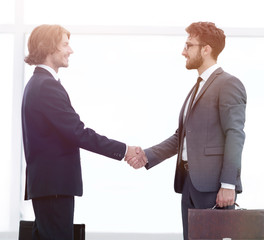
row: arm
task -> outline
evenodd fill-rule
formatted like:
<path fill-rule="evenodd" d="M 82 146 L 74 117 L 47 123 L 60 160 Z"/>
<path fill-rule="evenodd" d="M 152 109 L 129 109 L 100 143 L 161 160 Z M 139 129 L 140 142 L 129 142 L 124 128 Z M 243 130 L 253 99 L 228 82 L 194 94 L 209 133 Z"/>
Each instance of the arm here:
<path fill-rule="evenodd" d="M 160 163 L 166 159 L 171 157 L 177 153 L 177 144 L 178 134 L 176 131 L 176 133 L 166 140 L 161 143 L 150 148 L 146 149 L 143 152 L 142 149 L 138 147 L 134 151 L 130 153 L 128 152 L 125 159 L 129 165 L 135 168 L 136 169 L 140 168 L 144 166 L 148 169 Z"/>
<path fill-rule="evenodd" d="M 245 118 L 246 98 L 246 92 L 244 87 L 242 83 L 236 78 L 232 78 L 225 82 L 221 90 L 220 95 L 219 107 L 220 111 L 220 119 L 222 128 L 225 134 L 225 147 L 222 171 L 220 180 L 222 183 L 226 183 L 231 184 L 235 186 L 240 179 L 241 165 L 241 157 L 245 138 L 244 129 Z M 221 207 L 229 206 L 234 204 L 235 198 L 235 189 L 230 189 L 224 188 L 222 184 L 217 196 L 216 203 Z"/>
<path fill-rule="evenodd" d="M 226 183 L 236 185 L 237 181 L 240 176 L 241 166 L 241 159 L 242 153 L 245 137 L 244 128 L 245 120 L 246 98 L 246 92 L 244 87 L 240 81 L 236 78 L 232 78 L 224 83 L 220 93 L 219 105 L 220 117 L 220 121 L 223 131 L 225 135 L 225 147 L 224 154 L 222 171 L 220 180 L 222 183 Z"/>
<path fill-rule="evenodd" d="M 147 158 L 148 160 L 148 162 L 145 167 L 147 168 L 145 169 L 149 169 L 160 163 L 166 159 L 167 159 L 177 154 L 178 152 L 178 131 L 176 131 L 173 135 L 164 141 L 159 144 L 144 150 Z"/>
<path fill-rule="evenodd" d="M 93 129 L 85 128 L 84 123 L 80 119 L 79 115 L 74 110 L 70 102 L 68 95 L 63 87 L 57 82 L 53 80 L 46 80 L 42 85 L 39 94 L 38 100 L 39 102 L 37 111 L 41 112 L 45 121 L 48 121 L 48 128 L 45 130 L 46 134 L 52 135 L 54 139 L 57 139 L 57 143 L 63 145 L 65 150 L 67 146 L 71 147 L 81 148 L 115 159 L 120 160 L 124 158 L 126 147 L 124 143 L 112 140 L 95 132 Z"/>

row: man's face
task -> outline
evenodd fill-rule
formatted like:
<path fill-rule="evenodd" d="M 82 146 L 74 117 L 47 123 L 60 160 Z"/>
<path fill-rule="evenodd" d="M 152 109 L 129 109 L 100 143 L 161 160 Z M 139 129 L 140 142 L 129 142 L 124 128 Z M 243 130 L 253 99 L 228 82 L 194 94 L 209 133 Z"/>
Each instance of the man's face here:
<path fill-rule="evenodd" d="M 57 49 L 58 49 L 55 53 L 51 54 L 50 58 L 53 69 L 57 72 L 60 67 L 68 67 L 69 63 L 68 57 L 69 59 L 69 57 L 73 52 L 70 46 L 69 45 L 69 41 L 68 37 L 66 33 L 65 32 L 62 36 L 61 42 L 58 44 Z"/>
<path fill-rule="evenodd" d="M 188 36 L 184 49 L 182 53 L 182 54 L 186 59 L 186 68 L 190 70 L 191 69 L 198 69 L 203 65 L 204 61 L 203 57 L 202 59 L 201 51 L 202 45 L 201 46 L 197 38 Z"/>

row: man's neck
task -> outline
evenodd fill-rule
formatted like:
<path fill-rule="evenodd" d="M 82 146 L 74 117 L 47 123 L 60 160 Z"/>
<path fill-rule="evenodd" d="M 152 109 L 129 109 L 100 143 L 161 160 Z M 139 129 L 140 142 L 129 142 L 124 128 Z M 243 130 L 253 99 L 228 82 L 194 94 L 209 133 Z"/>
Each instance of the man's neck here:
<path fill-rule="evenodd" d="M 47 57 L 43 64 L 51 68 L 57 73 L 58 73 L 58 67 L 55 67 L 53 63 L 52 65 L 52 61 L 51 63 L 50 59 L 48 55 Z"/>
<path fill-rule="evenodd" d="M 197 69 L 198 71 L 199 76 L 201 76 L 202 73 L 212 66 L 218 63 L 217 62 L 216 60 L 212 60 L 208 61 L 210 60 L 206 61 L 201 65 L 203 66 L 201 66 Z"/>
<path fill-rule="evenodd" d="M 45 69 L 52 74 L 52 75 L 57 81 L 59 79 L 56 71 L 51 67 L 43 63 L 44 64 L 41 64 L 37 65 L 37 66 Z"/>

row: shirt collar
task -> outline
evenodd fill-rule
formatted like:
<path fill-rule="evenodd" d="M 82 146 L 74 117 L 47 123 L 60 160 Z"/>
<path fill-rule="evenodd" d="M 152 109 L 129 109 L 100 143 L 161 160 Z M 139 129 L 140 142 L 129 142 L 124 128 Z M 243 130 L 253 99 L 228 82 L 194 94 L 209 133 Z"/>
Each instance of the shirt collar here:
<path fill-rule="evenodd" d="M 48 66 L 43 64 L 40 64 L 36 66 L 39 67 L 43 68 L 52 74 L 52 75 L 58 82 L 59 78 L 58 75 L 54 69 Z"/>
<path fill-rule="evenodd" d="M 218 64 L 214 64 L 214 65 L 210 67 L 202 73 L 200 77 L 205 81 L 209 80 L 208 79 L 214 71 L 218 68 L 219 68 Z"/>

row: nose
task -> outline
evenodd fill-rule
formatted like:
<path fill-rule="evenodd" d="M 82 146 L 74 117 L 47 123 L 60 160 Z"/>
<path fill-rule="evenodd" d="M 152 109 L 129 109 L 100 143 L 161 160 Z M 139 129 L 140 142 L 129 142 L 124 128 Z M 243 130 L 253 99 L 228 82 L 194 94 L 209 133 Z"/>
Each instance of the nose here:
<path fill-rule="evenodd" d="M 187 52 L 185 48 L 184 48 L 182 52 L 182 54 L 185 58 L 187 56 Z"/>
<path fill-rule="evenodd" d="M 72 48 L 69 46 L 68 52 L 70 53 L 68 54 L 72 54 L 73 52 Z"/>

